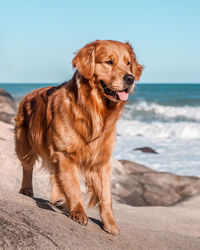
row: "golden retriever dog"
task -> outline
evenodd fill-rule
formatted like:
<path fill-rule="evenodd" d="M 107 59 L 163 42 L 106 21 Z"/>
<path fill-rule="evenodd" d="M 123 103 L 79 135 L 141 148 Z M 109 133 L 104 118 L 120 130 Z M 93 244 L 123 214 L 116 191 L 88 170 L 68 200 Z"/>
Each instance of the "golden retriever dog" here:
<path fill-rule="evenodd" d="M 135 81 L 139 80 L 143 67 L 137 62 L 135 54 L 130 44 L 116 41 L 106 40 L 98 40 L 88 44 L 77 52 L 72 62 L 73 66 L 76 70 L 71 80 L 59 86 L 42 88 L 34 91 L 26 95 L 21 101 L 16 119 L 15 130 L 15 135 L 16 153 L 21 162 L 23 169 L 23 178 L 20 193 L 29 196 L 33 196 L 32 177 L 33 166 L 38 157 L 41 157 L 45 166 L 47 166 L 51 174 L 52 191 L 51 192 L 51 202 L 55 203 L 62 200 L 67 204 L 69 217 L 83 225 L 87 225 L 88 219 L 84 209 L 82 195 L 79 180 L 79 173 L 84 176 L 90 200 L 87 206 L 91 207 L 99 204 L 101 218 L 104 225 L 104 230 L 111 234 L 118 235 L 119 230 L 114 218 L 112 208 L 112 200 L 110 186 L 111 167 L 110 160 L 111 155 L 115 142 L 116 132 L 116 123 L 129 96 L 129 92 L 133 91 L 135 85 Z"/>

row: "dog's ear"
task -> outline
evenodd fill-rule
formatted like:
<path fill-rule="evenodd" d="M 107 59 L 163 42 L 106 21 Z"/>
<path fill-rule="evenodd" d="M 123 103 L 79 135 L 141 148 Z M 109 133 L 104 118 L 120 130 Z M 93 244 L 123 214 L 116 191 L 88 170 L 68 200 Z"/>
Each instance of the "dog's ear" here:
<path fill-rule="evenodd" d="M 125 43 L 128 47 L 131 58 L 131 71 L 133 74 L 136 80 L 138 81 L 141 75 L 142 71 L 144 67 L 137 62 L 135 53 L 134 52 L 132 46 L 128 41 L 127 43 Z"/>
<path fill-rule="evenodd" d="M 95 43 L 89 43 L 91 44 L 87 44 L 86 46 L 79 50 L 75 56 L 72 61 L 73 68 L 76 68 L 82 76 L 86 79 L 90 79 L 93 77 L 95 68 Z"/>

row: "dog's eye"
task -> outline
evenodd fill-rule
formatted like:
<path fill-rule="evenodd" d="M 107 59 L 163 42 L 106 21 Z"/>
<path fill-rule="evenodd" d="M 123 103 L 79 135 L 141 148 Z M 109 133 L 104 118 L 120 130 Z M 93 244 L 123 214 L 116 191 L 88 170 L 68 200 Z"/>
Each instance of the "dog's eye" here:
<path fill-rule="evenodd" d="M 130 65 L 130 62 L 128 61 L 127 65 Z"/>
<path fill-rule="evenodd" d="M 104 62 L 109 65 L 113 65 L 113 61 L 111 60 L 107 60 L 109 61 Z"/>

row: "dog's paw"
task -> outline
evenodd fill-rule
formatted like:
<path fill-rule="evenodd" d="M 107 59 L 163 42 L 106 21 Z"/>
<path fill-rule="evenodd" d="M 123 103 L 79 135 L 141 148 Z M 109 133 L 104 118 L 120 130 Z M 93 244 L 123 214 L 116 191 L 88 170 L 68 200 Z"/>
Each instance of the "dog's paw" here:
<path fill-rule="evenodd" d="M 33 189 L 32 188 L 24 187 L 25 188 L 21 188 L 19 192 L 20 193 L 27 196 L 32 197 L 33 197 Z"/>
<path fill-rule="evenodd" d="M 80 211 L 82 210 L 78 211 L 73 211 L 69 213 L 69 217 L 73 220 L 81 224 L 82 225 L 86 226 L 88 223 L 88 218 L 84 211 Z"/>
<path fill-rule="evenodd" d="M 107 232 L 113 235 L 119 235 L 120 233 L 120 231 L 118 227 L 114 221 L 112 224 L 104 224 L 103 229 Z"/>

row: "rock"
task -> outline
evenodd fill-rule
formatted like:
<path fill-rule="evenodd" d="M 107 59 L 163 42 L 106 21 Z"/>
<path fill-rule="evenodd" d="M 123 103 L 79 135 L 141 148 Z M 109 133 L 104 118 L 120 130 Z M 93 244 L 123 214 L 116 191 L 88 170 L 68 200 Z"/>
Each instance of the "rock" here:
<path fill-rule="evenodd" d="M 140 147 L 142 148 L 137 148 L 133 150 L 136 151 L 140 151 L 145 153 L 149 153 L 158 154 L 155 150 L 149 147 Z"/>
<path fill-rule="evenodd" d="M 98 211 L 94 209 L 87 211 L 89 218 L 89 222 L 86 228 L 73 221 L 46 200 L 34 198 L 33 199 L 17 193 L 5 193 L 0 190 L 0 243 L 1 249 L 7 249 L 11 250 L 20 249 L 88 249 L 132 249 L 136 250 L 143 249 L 164 249 L 169 250 L 174 249 L 189 250 L 195 250 L 200 249 L 200 237 L 199 239 L 200 225 L 199 206 L 195 206 L 200 203 L 200 196 L 178 207 L 132 207 L 121 204 L 114 204 L 114 213 L 121 231 L 120 236 L 113 236 L 108 234 L 102 230 L 102 224 L 99 218 Z"/>
<path fill-rule="evenodd" d="M 186 199 L 195 195 L 200 194 L 200 178 L 196 177 L 181 176 L 170 173 L 160 172 L 154 171 L 147 167 L 140 164 L 128 161 L 121 161 L 121 166 L 119 162 L 113 161 L 112 191 L 114 197 L 118 202 L 123 203 L 134 206 L 169 206 L 174 205 Z"/>
<path fill-rule="evenodd" d="M 17 106 L 16 108 L 16 103 L 14 99 L 9 93 L 2 89 L 0 89 L 0 120 L 6 122 L 6 123 L 10 123 L 14 124 L 14 118 L 16 114 Z"/>

